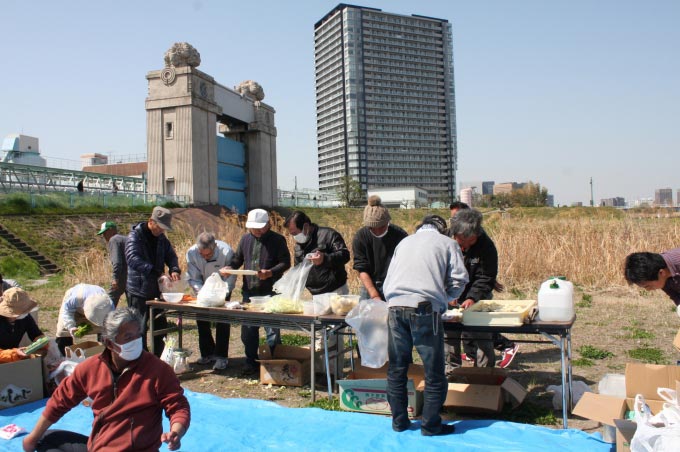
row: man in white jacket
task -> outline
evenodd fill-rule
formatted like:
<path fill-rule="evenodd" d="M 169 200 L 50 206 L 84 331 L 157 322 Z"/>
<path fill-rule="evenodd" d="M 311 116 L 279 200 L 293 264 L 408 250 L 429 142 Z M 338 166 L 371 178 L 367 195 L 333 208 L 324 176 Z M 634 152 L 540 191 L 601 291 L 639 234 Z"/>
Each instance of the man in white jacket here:
<path fill-rule="evenodd" d="M 204 232 L 197 237 L 196 243 L 187 251 L 186 258 L 190 285 L 197 295 L 206 281 L 213 273 L 218 272 L 228 286 L 227 299 L 229 299 L 235 284 L 236 276 L 219 271 L 229 264 L 234 254 L 233 250 L 227 243 L 216 240 L 212 233 Z M 230 324 L 218 322 L 215 327 L 216 331 L 214 340 L 211 331 L 211 322 L 196 320 L 199 336 L 199 347 L 201 355 L 198 361 L 199 364 L 208 364 L 214 361 L 213 370 L 225 370 L 228 363 L 228 351 L 230 335 Z"/>
<path fill-rule="evenodd" d="M 427 215 L 414 235 L 404 238 L 397 247 L 391 262 L 383 288 L 389 308 L 388 319 L 388 353 L 389 359 L 387 396 L 393 416 L 392 428 L 398 432 L 409 429 L 407 386 L 407 372 L 412 360 L 412 350 L 414 345 L 422 360 L 427 384 L 425 390 L 420 433 L 425 436 L 441 435 L 453 433 L 455 429 L 453 425 L 443 424 L 439 413 L 445 400 L 448 387 L 445 371 L 444 332 L 441 316 L 447 309 L 449 302 L 458 298 L 469 281 L 459 244 L 445 235 L 447 226 L 445 219 L 435 215 Z"/>

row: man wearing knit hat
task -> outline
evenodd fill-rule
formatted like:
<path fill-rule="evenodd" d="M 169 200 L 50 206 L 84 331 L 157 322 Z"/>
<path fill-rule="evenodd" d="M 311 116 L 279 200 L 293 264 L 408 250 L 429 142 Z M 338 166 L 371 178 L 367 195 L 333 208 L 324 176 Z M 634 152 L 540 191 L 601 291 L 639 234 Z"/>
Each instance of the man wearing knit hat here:
<path fill-rule="evenodd" d="M 372 195 L 368 198 L 368 203 L 364 210 L 363 219 L 364 227 L 358 230 L 354 237 L 352 245 L 354 258 L 353 267 L 358 273 L 363 286 L 361 293 L 362 299 L 377 299 L 384 300 L 383 285 L 394 251 L 399 242 L 408 235 L 403 229 L 390 223 L 391 218 L 387 209 L 381 202 L 381 198 L 376 195 Z"/>

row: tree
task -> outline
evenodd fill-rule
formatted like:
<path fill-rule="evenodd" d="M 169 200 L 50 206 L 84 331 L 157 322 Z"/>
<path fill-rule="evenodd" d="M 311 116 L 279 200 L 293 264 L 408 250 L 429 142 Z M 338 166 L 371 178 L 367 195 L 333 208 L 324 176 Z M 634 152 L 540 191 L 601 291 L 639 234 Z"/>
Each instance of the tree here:
<path fill-rule="evenodd" d="M 340 179 L 340 184 L 337 190 L 338 196 L 343 206 L 348 207 L 358 206 L 364 198 L 360 183 L 357 180 L 350 176 L 342 176 Z"/>

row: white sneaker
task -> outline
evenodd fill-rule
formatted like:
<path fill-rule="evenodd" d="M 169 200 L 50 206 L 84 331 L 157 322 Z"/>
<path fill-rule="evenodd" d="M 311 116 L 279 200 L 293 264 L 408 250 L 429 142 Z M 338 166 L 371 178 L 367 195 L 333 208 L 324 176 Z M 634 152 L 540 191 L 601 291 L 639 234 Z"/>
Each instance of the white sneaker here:
<path fill-rule="evenodd" d="M 216 360 L 215 357 L 211 356 L 205 357 L 201 356 L 197 361 L 197 364 L 202 365 L 210 364 L 210 363 L 215 361 Z"/>
<path fill-rule="evenodd" d="M 224 358 L 216 358 L 215 363 L 213 366 L 213 370 L 223 370 L 227 368 L 228 363 L 228 359 Z"/>

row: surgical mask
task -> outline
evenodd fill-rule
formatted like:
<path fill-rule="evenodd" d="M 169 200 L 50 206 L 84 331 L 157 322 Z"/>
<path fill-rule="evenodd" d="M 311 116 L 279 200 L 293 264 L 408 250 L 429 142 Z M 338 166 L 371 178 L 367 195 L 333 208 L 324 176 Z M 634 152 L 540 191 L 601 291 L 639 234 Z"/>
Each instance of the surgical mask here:
<path fill-rule="evenodd" d="M 26 318 L 29 314 L 30 313 L 25 313 L 16 317 L 16 320 L 20 320 Z"/>
<path fill-rule="evenodd" d="M 309 236 L 308 235 L 304 233 L 304 227 L 303 225 L 303 229 L 297 234 L 293 236 L 294 239 L 296 243 L 301 244 L 305 243 L 309 240 Z"/>
<path fill-rule="evenodd" d="M 140 357 L 143 349 L 143 342 L 141 337 L 124 344 L 113 343 L 120 348 L 119 357 L 126 361 L 131 361 L 135 360 Z"/>
<path fill-rule="evenodd" d="M 388 227 L 382 234 L 378 235 L 375 234 L 371 231 L 370 231 L 372 235 L 376 238 L 381 238 L 385 236 L 388 233 L 389 229 Z"/>

